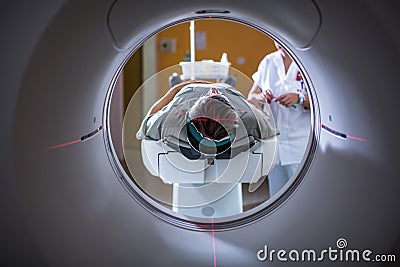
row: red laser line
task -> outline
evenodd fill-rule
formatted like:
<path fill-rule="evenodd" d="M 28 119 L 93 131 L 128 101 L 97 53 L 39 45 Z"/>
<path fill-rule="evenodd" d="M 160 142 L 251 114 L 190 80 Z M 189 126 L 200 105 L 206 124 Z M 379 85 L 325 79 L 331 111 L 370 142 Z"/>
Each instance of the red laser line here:
<path fill-rule="evenodd" d="M 81 137 L 81 138 L 68 142 L 57 145 L 51 146 L 46 149 L 48 150 L 52 150 L 67 146 L 77 143 L 82 142 L 91 138 L 97 134 L 101 131 L 103 130 L 103 124 L 96 129 L 88 134 Z"/>
<path fill-rule="evenodd" d="M 349 135 L 336 130 L 329 127 L 322 123 L 321 122 L 321 127 L 328 132 L 338 137 L 345 139 L 350 139 L 358 141 L 367 142 L 369 141 L 363 138 Z"/>
<path fill-rule="evenodd" d="M 57 145 L 51 146 L 47 148 L 47 150 L 51 150 L 67 146 L 80 142 L 81 142 L 81 139 L 78 139 L 68 142 Z"/>
<path fill-rule="evenodd" d="M 236 121 L 236 118 L 209 118 L 200 117 L 191 119 L 193 121 L 201 121 L 205 122 L 214 121 Z"/>
<path fill-rule="evenodd" d="M 347 138 L 355 140 L 364 142 L 368 142 L 369 141 L 365 139 L 360 137 L 353 136 L 347 135 Z"/>
<path fill-rule="evenodd" d="M 215 237 L 214 224 L 214 218 L 211 218 L 212 226 L 212 239 L 213 249 L 213 253 L 214 267 L 216 267 L 216 250 L 215 239 L 214 235 Z"/>
<path fill-rule="evenodd" d="M 209 116 L 212 117 L 212 100 L 214 99 L 210 98 L 210 111 L 208 112 L 210 112 Z M 211 131 L 211 124 L 209 124 L 209 131 Z"/>

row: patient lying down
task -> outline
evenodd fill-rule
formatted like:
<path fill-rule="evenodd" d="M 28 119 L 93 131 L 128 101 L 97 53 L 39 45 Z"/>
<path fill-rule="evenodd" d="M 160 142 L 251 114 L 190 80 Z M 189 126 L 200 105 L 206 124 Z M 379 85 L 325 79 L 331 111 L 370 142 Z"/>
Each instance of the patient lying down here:
<path fill-rule="evenodd" d="M 179 148 L 186 156 L 196 158 L 202 154 L 209 155 L 221 155 L 230 150 L 234 141 L 251 138 L 257 140 L 267 139 L 279 134 L 275 128 L 270 116 L 247 101 L 245 97 L 237 90 L 228 84 L 224 83 L 213 83 L 201 80 L 192 80 L 180 83 L 174 86 L 152 106 L 142 122 L 141 126 L 136 135 L 138 139 L 167 140 L 174 140 L 179 144 Z"/>

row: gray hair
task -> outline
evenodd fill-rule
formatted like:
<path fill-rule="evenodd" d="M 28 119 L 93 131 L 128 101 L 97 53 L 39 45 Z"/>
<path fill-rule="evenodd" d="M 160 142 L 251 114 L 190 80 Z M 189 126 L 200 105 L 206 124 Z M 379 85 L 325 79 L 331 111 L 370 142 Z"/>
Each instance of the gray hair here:
<path fill-rule="evenodd" d="M 213 140 L 221 140 L 234 133 L 238 120 L 238 116 L 234 107 L 230 103 L 226 96 L 219 94 L 208 96 L 202 96 L 197 100 L 188 112 L 188 118 L 203 136 Z"/>

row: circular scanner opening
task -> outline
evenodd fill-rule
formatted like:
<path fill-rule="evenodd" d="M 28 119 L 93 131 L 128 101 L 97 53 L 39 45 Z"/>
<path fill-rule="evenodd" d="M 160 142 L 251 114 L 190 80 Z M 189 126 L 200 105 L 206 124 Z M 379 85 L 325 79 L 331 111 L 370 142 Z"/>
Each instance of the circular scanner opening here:
<path fill-rule="evenodd" d="M 279 97 L 284 90 L 306 96 L 310 104 L 309 108 L 297 103 L 285 108 L 273 99 L 271 103 L 250 103 L 247 99 L 257 77 L 254 73 L 261 75 L 260 63 L 265 56 L 281 49 L 287 50 L 283 43 L 260 31 L 245 24 L 225 19 L 195 19 L 195 40 L 190 40 L 190 22 L 179 23 L 153 35 L 137 50 L 133 53 L 123 68 L 108 100 L 107 116 L 109 128 L 111 153 L 115 167 L 132 195 L 146 208 L 160 218 L 179 226 L 196 230 L 212 229 L 226 229 L 239 226 L 261 218 L 280 205 L 294 190 L 304 175 L 310 152 L 314 143 L 312 121 L 314 109 L 309 83 L 305 78 L 303 70 L 294 57 L 292 64 L 286 66 L 285 80 L 281 80 L 281 85 L 274 84 L 270 89 Z M 196 149 L 188 145 L 191 134 L 189 125 L 188 112 L 197 100 L 215 88 L 222 95 L 228 94 L 230 102 L 236 105 L 242 100 L 242 105 L 234 108 L 238 118 L 235 122 L 235 132 L 228 139 L 234 136 L 223 153 L 205 153 L 221 144 L 199 134 L 198 143 L 210 150 Z M 287 128 L 291 121 L 287 116 L 293 116 L 305 122 L 301 130 L 290 129 L 304 136 L 294 140 Z M 272 61 L 271 75 L 283 75 L 279 72 L 287 64 L 283 61 Z M 269 128 L 278 131 L 268 135 L 254 132 L 265 130 L 265 120 Z M 171 88 L 182 83 L 186 83 L 176 93 L 170 94 Z M 231 118 L 213 114 L 209 119 L 226 120 Z M 195 63 L 191 63 L 191 47 L 195 43 Z M 161 106 L 150 117 L 149 112 L 157 105 Z M 178 104 L 171 105 L 178 95 L 182 98 Z M 283 167 L 289 163 L 296 163 L 289 168 Z M 199 82 L 195 84 L 190 82 L 193 78 Z M 266 86 L 267 82 L 263 81 L 262 86 Z M 238 31 L 242 37 L 237 38 Z"/>

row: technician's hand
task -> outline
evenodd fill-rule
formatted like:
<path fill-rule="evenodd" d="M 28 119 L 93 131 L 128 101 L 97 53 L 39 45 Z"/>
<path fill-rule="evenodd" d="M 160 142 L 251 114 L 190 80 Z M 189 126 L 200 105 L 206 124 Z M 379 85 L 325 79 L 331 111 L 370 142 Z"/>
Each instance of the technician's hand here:
<path fill-rule="evenodd" d="M 259 109 L 262 111 L 265 103 L 271 103 L 273 96 L 272 92 L 268 89 L 264 91 L 255 84 L 253 84 L 252 88 L 251 88 L 247 98 L 247 102 L 248 101 L 253 104 Z"/>
<path fill-rule="evenodd" d="M 267 103 L 271 103 L 273 96 L 271 91 L 269 90 L 265 90 L 267 91 L 262 91 L 261 93 L 253 94 L 253 101 L 251 102 Z"/>
<path fill-rule="evenodd" d="M 264 97 L 266 102 L 269 104 L 270 104 L 273 98 L 273 96 L 272 92 L 268 89 L 268 90 L 262 92 L 264 93 L 262 93 Z"/>
<path fill-rule="evenodd" d="M 275 100 L 275 102 L 280 102 L 278 103 L 286 107 L 290 107 L 298 103 L 299 99 L 299 95 L 296 93 L 288 93 L 278 96 Z"/>

